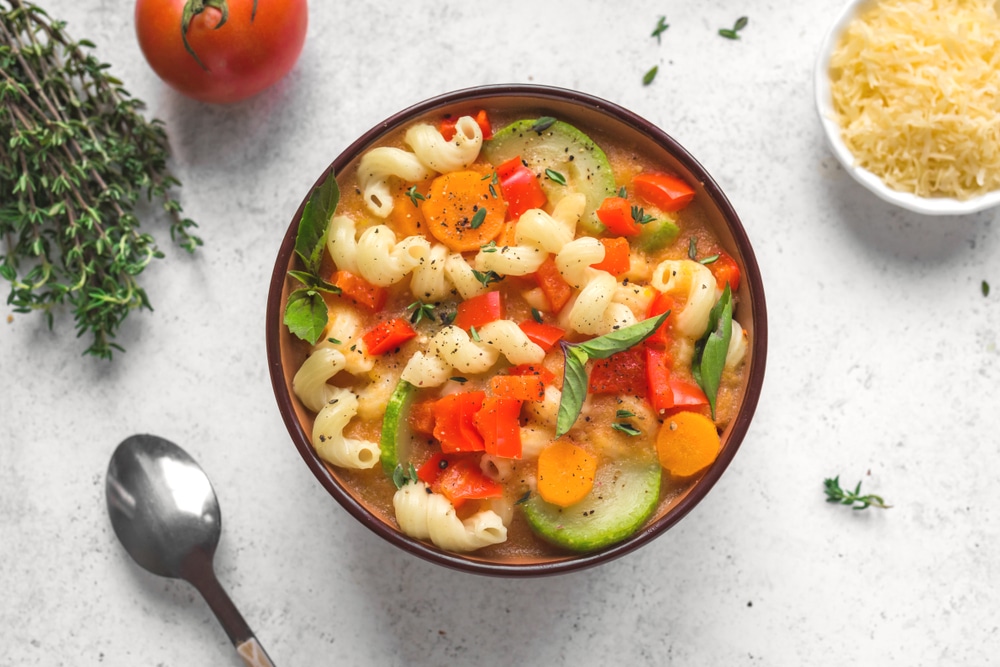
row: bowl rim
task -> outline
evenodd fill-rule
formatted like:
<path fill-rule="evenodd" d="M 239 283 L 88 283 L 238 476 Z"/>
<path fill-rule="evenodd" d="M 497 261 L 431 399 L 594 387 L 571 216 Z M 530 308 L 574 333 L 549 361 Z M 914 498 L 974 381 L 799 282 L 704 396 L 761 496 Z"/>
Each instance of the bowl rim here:
<path fill-rule="evenodd" d="M 641 547 L 680 521 L 704 498 L 726 470 L 743 441 L 757 406 L 765 372 L 767 344 L 767 317 L 760 269 L 742 221 L 719 186 L 700 163 L 672 137 L 651 122 L 620 106 L 589 94 L 562 88 L 531 84 L 498 84 L 464 88 L 432 97 L 395 113 L 360 136 L 337 156 L 310 187 L 291 220 L 280 246 L 270 281 L 265 320 L 266 347 L 270 379 L 279 410 L 294 445 L 316 478 L 343 508 L 363 525 L 396 547 L 430 562 L 467 573 L 504 577 L 538 577 L 583 570 L 615 559 Z M 296 417 L 292 398 L 282 371 L 280 346 L 282 319 L 280 303 L 299 221 L 307 199 L 333 169 L 335 173 L 352 161 L 360 151 L 382 135 L 418 117 L 439 108 L 489 99 L 510 97 L 524 98 L 526 104 L 542 105 L 546 102 L 576 105 L 611 118 L 642 133 L 663 148 L 700 182 L 728 224 L 744 268 L 743 279 L 749 292 L 754 335 L 751 345 L 747 381 L 742 403 L 730 426 L 726 447 L 716 461 L 671 510 L 621 542 L 594 552 L 569 555 L 564 559 L 534 563 L 500 563 L 476 558 L 474 554 L 451 553 L 407 536 L 371 513 L 336 481 L 312 449 L 310 439 Z"/>
<path fill-rule="evenodd" d="M 933 216 L 968 215 L 1000 206 L 1000 190 L 995 190 L 973 198 L 962 200 L 951 197 L 922 197 L 911 193 L 896 191 L 887 186 L 880 177 L 856 164 L 852 153 L 841 138 L 840 128 L 834 117 L 831 88 L 828 72 L 828 64 L 838 38 L 863 7 L 878 0 L 849 0 L 842 8 L 826 33 L 819 50 L 814 70 L 814 104 L 828 144 L 838 161 L 852 178 L 882 200 L 912 212 Z"/>

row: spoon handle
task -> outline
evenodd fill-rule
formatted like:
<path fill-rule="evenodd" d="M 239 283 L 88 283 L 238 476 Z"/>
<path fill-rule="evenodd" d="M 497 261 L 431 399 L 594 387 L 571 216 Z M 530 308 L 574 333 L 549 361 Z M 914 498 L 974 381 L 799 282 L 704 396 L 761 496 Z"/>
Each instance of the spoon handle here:
<path fill-rule="evenodd" d="M 274 667 L 273 663 L 228 595 L 215 575 L 210 558 L 204 559 L 199 558 L 202 562 L 196 567 L 188 568 L 185 578 L 199 591 L 223 627 L 244 663 L 249 667 Z"/>

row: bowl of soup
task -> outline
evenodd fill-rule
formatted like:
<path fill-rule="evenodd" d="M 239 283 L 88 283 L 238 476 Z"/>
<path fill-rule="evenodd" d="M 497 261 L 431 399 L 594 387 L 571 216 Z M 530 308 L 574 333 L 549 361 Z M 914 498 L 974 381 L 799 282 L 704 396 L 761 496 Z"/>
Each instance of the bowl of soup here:
<path fill-rule="evenodd" d="M 423 101 L 384 120 L 344 150 L 307 190 L 280 243 L 268 297 L 266 335 L 270 373 L 277 403 L 293 444 L 318 481 L 345 510 L 389 543 L 436 564 L 473 573 L 502 576 L 549 575 L 594 566 L 630 552 L 662 534 L 694 508 L 725 471 L 743 441 L 754 413 L 764 375 L 768 331 L 763 286 L 749 238 L 729 200 L 699 162 L 661 128 L 614 104 L 577 91 L 511 84 L 462 90 Z"/>

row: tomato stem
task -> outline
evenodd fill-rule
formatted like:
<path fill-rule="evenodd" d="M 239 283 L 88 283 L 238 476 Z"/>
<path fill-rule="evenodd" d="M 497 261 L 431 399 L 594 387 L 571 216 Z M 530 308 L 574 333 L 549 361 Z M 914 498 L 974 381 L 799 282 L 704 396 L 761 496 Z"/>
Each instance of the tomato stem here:
<path fill-rule="evenodd" d="M 194 17 L 203 12 L 206 8 L 211 7 L 217 9 L 221 15 L 218 23 L 214 26 L 213 31 L 220 28 L 227 22 L 229 13 L 227 0 L 187 0 L 184 7 L 181 25 L 182 39 L 185 49 L 195 60 L 202 69 L 209 71 L 208 67 L 204 64 L 190 45 L 187 38 L 190 24 Z M 255 0 L 251 20 L 255 14 L 257 4 Z"/>

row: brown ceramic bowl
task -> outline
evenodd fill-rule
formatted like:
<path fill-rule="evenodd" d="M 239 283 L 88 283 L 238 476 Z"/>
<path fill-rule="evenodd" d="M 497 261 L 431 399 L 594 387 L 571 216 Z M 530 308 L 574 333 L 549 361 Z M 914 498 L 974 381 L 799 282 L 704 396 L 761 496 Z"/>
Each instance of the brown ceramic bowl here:
<path fill-rule="evenodd" d="M 266 338 L 270 374 L 277 403 L 295 447 L 316 478 L 351 515 L 387 541 L 412 554 L 438 564 L 468 572 L 496 576 L 540 576 L 574 571 L 604 563 L 630 552 L 661 535 L 694 508 L 720 478 L 739 448 L 754 414 L 764 376 L 767 342 L 766 309 L 760 272 L 749 240 L 739 217 L 718 185 L 695 158 L 657 126 L 612 103 L 579 92 L 542 86 L 500 85 L 461 90 L 427 100 L 400 112 L 374 127 L 350 145 L 304 193 L 304 200 L 293 217 L 279 249 L 272 276 L 266 314 Z M 737 295 L 737 317 L 750 336 L 745 372 L 743 398 L 736 415 L 722 434 L 723 449 L 717 459 L 696 481 L 660 509 L 641 529 L 622 542 L 592 553 L 555 555 L 541 559 L 493 560 L 478 555 L 449 553 L 407 536 L 378 515 L 346 487 L 339 472 L 323 463 L 310 444 L 311 415 L 300 403 L 291 390 L 291 380 L 304 354 L 304 344 L 289 334 L 281 319 L 291 284 L 285 273 L 295 264 L 293 245 L 305 201 L 331 170 L 338 174 L 382 137 L 414 121 L 446 114 L 475 113 L 479 108 L 522 110 L 532 114 L 553 116 L 621 138 L 624 143 L 634 145 L 693 184 L 719 240 L 741 267 L 742 279 Z"/>

